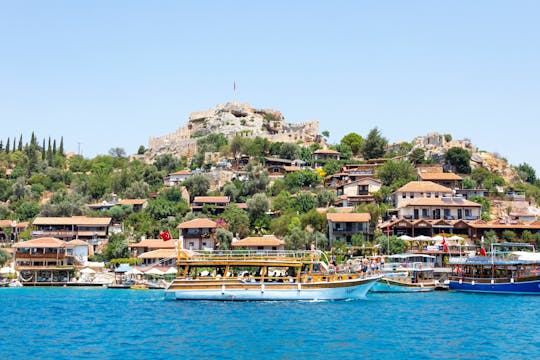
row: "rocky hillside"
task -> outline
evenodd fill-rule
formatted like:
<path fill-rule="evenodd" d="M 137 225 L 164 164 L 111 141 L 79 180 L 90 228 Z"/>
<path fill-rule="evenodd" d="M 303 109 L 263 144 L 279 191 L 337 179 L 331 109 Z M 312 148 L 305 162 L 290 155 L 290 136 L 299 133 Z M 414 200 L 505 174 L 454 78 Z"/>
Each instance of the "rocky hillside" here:
<path fill-rule="evenodd" d="M 166 153 L 170 153 L 180 156 L 192 156 L 197 150 L 197 140 L 203 136 L 213 133 L 221 133 L 230 138 L 239 135 L 252 137 L 259 136 L 274 142 L 301 142 L 309 144 L 320 140 L 318 121 L 299 123 L 287 123 L 279 111 L 267 109 L 256 109 L 247 104 L 240 104 L 233 101 L 223 105 L 218 105 L 214 108 L 207 111 L 195 112 L 191 113 L 186 125 L 182 126 L 174 133 L 150 138 L 148 149 L 145 155 L 145 159 L 150 161 L 158 155 Z"/>
<path fill-rule="evenodd" d="M 503 177 L 505 181 L 509 183 L 514 182 L 518 175 L 517 170 L 504 159 L 495 154 L 483 151 L 479 151 L 477 147 L 469 140 L 453 140 L 447 141 L 446 136 L 438 133 L 431 133 L 422 137 L 418 137 L 413 140 L 413 149 L 418 148 L 424 149 L 427 158 L 431 157 L 441 164 L 444 160 L 447 150 L 453 147 L 460 147 L 465 149 L 471 153 L 471 168 L 481 167 L 485 168 L 495 174 Z"/>

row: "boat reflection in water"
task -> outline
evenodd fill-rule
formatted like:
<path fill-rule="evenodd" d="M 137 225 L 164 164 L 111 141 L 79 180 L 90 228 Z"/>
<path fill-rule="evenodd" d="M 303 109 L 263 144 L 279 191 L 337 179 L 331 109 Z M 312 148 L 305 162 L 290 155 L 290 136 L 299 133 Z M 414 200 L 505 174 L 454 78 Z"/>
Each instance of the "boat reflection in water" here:
<path fill-rule="evenodd" d="M 318 251 L 255 251 L 251 250 L 219 251 L 202 251 L 196 252 L 180 249 L 177 260 L 178 274 L 165 291 L 166 299 L 188 300 L 339 300 L 364 298 L 370 289 L 381 276 L 377 275 L 364 276 L 357 273 L 337 273 L 328 268 L 325 253 Z"/>

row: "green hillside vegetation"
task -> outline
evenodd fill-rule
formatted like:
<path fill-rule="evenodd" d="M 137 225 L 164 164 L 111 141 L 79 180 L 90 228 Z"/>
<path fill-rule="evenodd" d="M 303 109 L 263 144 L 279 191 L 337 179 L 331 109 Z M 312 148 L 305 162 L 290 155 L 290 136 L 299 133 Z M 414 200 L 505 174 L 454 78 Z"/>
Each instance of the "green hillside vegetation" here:
<path fill-rule="evenodd" d="M 336 193 L 323 187 L 323 178 L 340 171 L 344 164 L 362 163 L 370 159 L 388 159 L 375 173 L 384 185 L 375 196 L 376 202 L 355 210 L 371 213 L 373 230 L 389 207 L 388 200 L 391 193 L 408 182 L 416 179 L 415 165 L 434 163 L 434 159 L 426 158 L 422 148 L 411 151 L 412 145 L 407 143 L 389 153 L 384 150 L 389 141 L 374 127 L 365 138 L 356 133 L 349 133 L 330 148 L 341 152 L 341 160 L 327 160 L 319 170 L 306 169 L 288 174 L 270 184 L 269 174 L 263 166 L 263 157 L 303 160 L 310 165 L 312 152 L 320 148 L 319 144 L 308 145 L 293 143 L 270 142 L 266 139 L 237 136 L 229 140 L 221 134 L 211 134 L 198 139 L 200 151 L 192 159 L 178 158 L 170 154 L 159 155 L 152 164 L 129 159 L 122 148 L 111 148 L 109 154 L 88 159 L 78 155 L 66 155 L 62 138 L 38 140 L 34 133 L 26 143 L 22 136 L 0 141 L 0 219 L 31 221 L 37 216 L 108 216 L 125 226 L 124 238 L 113 241 L 115 248 L 108 249 L 108 256 L 123 255 L 122 241 L 158 237 L 162 229 L 170 229 L 174 236 L 178 236 L 176 225 L 194 217 L 179 187 L 165 188 L 162 180 L 168 174 L 188 167 L 202 169 L 203 173 L 192 177 L 183 184 L 192 196 L 209 195 L 209 182 L 203 171 L 216 164 L 205 163 L 204 152 L 217 152 L 237 163 L 242 155 L 248 155 L 252 159 L 245 171 L 245 179 L 229 182 L 210 194 L 229 196 L 232 202 L 247 202 L 247 211 L 232 203 L 221 215 L 216 216 L 213 208 L 205 208 L 202 215 L 221 221 L 227 225 L 218 232 L 219 247 L 227 248 L 233 236 L 274 234 L 285 239 L 288 248 L 308 248 L 312 242 L 323 248 L 329 244 L 326 235 L 326 217 L 315 210 L 330 205 L 336 198 Z M 536 200 L 540 200 L 540 183 L 533 168 L 525 163 L 516 166 L 520 177 L 511 183 L 505 183 L 503 178 L 482 168 L 471 169 L 469 162 L 471 154 L 462 149 L 450 149 L 445 160 L 457 169 L 465 179 L 463 183 L 465 188 L 481 187 L 495 194 L 499 188 L 521 192 Z M 111 193 L 123 199 L 148 198 L 148 206 L 140 212 L 134 212 L 132 206 L 118 206 L 106 211 L 92 211 L 85 205 L 111 199 Z M 355 244 L 370 246 L 377 242 L 386 247 L 387 239 L 378 232 L 374 239 L 355 238 Z M 489 218 L 489 201 L 485 199 L 474 199 L 483 205 L 483 218 Z M 21 239 L 30 239 L 28 231 L 20 235 Z M 399 241 L 394 239 L 390 246 L 401 247 Z M 142 145 L 138 152 L 144 152 Z"/>

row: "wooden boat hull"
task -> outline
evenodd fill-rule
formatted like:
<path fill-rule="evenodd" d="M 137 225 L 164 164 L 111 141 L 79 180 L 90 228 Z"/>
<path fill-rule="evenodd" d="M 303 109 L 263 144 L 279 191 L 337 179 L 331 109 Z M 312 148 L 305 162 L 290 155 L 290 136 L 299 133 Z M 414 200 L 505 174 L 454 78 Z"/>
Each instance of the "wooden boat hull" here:
<path fill-rule="evenodd" d="M 376 282 L 370 291 L 373 292 L 398 293 L 409 293 L 426 292 L 430 292 L 435 290 L 436 286 L 435 284 L 413 283 L 407 283 L 389 279 L 387 278 L 383 278 Z"/>
<path fill-rule="evenodd" d="M 450 290 L 466 292 L 488 293 L 509 294 L 525 294 L 540 295 L 540 279 L 536 279 L 527 281 L 516 281 L 512 282 L 509 278 L 506 282 L 480 282 L 472 280 L 459 280 L 451 279 L 449 282 L 449 288 Z"/>
<path fill-rule="evenodd" d="M 377 276 L 371 278 L 347 280 L 336 282 L 288 283 L 248 283 L 240 281 L 224 282 L 215 281 L 199 282 L 195 280 L 191 281 L 174 281 L 165 291 L 165 298 L 172 300 L 208 300 L 231 301 L 246 301 L 305 300 L 334 300 L 363 299 L 371 288 L 381 277 Z"/>

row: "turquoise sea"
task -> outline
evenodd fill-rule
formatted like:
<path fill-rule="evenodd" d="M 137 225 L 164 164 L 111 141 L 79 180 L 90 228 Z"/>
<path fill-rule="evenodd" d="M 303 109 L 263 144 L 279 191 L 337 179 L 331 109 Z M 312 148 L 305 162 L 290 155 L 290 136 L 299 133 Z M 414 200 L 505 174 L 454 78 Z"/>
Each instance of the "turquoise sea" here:
<path fill-rule="evenodd" d="M 540 356 L 540 296 L 483 295 L 442 292 L 418 294 L 370 294 L 366 300 L 334 302 L 226 302 L 164 301 L 162 291 L 110 290 L 102 288 L 2 288 L 0 292 L 0 306 L 2 317 L 0 332 L 0 359 L 363 359 L 471 359 L 475 358 L 506 359 L 532 359 Z"/>

